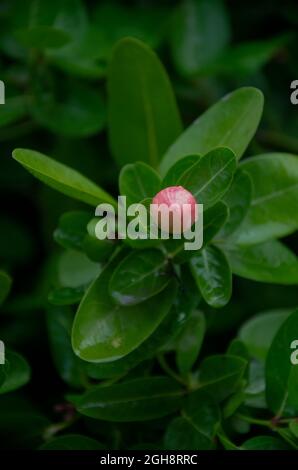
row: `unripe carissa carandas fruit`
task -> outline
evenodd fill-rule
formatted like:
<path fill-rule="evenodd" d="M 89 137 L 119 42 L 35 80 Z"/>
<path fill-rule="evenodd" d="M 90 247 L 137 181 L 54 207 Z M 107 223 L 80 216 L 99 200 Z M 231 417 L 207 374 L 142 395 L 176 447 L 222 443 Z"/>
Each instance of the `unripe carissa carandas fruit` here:
<path fill-rule="evenodd" d="M 198 217 L 197 206 L 197 202 L 193 195 L 187 190 L 181 186 L 171 186 L 162 190 L 156 194 L 152 201 L 150 211 L 154 221 L 160 228 L 164 232 L 176 234 L 180 234 L 188 230 L 197 219 Z"/>

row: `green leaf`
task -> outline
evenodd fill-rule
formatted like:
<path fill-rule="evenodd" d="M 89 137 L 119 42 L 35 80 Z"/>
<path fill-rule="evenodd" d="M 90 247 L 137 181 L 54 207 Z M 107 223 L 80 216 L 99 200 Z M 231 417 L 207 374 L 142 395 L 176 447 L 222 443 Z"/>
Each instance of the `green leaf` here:
<path fill-rule="evenodd" d="M 291 311 L 284 309 L 279 310 L 274 310 L 260 313 L 250 318 L 247 322 L 243 324 L 239 332 L 239 337 L 248 349 L 250 355 L 255 358 L 259 359 L 263 361 L 265 360 L 272 341 L 279 328 L 289 315 Z"/>
<path fill-rule="evenodd" d="M 98 419 L 109 421 L 123 422 L 136 421 L 144 421 L 162 417 L 172 413 L 179 408 L 184 393 L 180 386 L 172 379 L 165 377 L 147 377 L 105 387 L 99 386 L 87 391 L 81 398 L 77 406 L 79 412 L 87 416 Z"/>
<path fill-rule="evenodd" d="M 5 100 L 5 104 L 0 106 L 0 127 L 11 125 L 27 116 L 28 110 L 28 100 L 27 96 L 16 96 L 14 97 L 10 97 Z"/>
<path fill-rule="evenodd" d="M 65 213 L 60 217 L 57 229 L 54 232 L 54 237 L 55 241 L 65 248 L 70 249 L 78 250 L 82 250 L 83 242 L 86 235 L 87 229 L 87 225 L 90 220 L 90 214 L 85 211 L 71 211 Z"/>
<path fill-rule="evenodd" d="M 209 395 L 213 396 L 216 401 L 219 402 L 223 400 L 233 393 L 238 387 L 242 380 L 246 371 L 247 363 L 244 359 L 235 356 L 225 355 L 216 355 L 205 358 L 201 365 L 199 378 L 200 382 L 200 389 Z"/>
<path fill-rule="evenodd" d="M 200 157 L 199 155 L 190 155 L 185 157 L 178 161 L 172 166 L 170 168 L 166 174 L 162 182 L 162 188 L 166 188 L 168 187 L 177 185 L 183 174 L 188 170 L 196 163 L 197 163 Z"/>
<path fill-rule="evenodd" d="M 23 166 L 37 178 L 49 186 L 63 193 L 72 198 L 77 199 L 93 206 L 103 203 L 108 203 L 115 205 L 114 199 L 108 194 L 94 183 L 76 171 L 36 151 L 23 149 L 17 149 L 13 151 L 13 158 Z"/>
<path fill-rule="evenodd" d="M 12 279 L 6 272 L 2 271 L 0 271 L 0 305 L 4 302 L 8 295 L 10 291 L 12 283 Z"/>
<path fill-rule="evenodd" d="M 206 328 L 205 318 L 202 312 L 195 310 L 191 315 L 181 333 L 177 341 L 176 358 L 177 366 L 181 374 L 186 374 L 191 371 L 192 368 L 197 359 L 202 346 Z"/>
<path fill-rule="evenodd" d="M 234 173 L 236 169 L 236 160 L 232 151 L 227 148 L 218 148 L 211 151 L 204 156 L 186 172 L 182 176 L 179 180 L 179 184 L 191 192 L 199 204 L 204 204 L 204 210 L 218 202 L 228 189 L 232 181 Z"/>
<path fill-rule="evenodd" d="M 234 274 L 249 279 L 262 282 L 285 284 L 294 284 L 298 283 L 298 263 L 297 256 L 284 245 L 277 240 L 273 240 L 252 246 L 238 246 L 236 245 L 223 247 L 228 259 Z"/>
<path fill-rule="evenodd" d="M 170 281 L 170 277 L 167 273 L 167 267 L 168 263 L 161 251 L 154 249 L 138 251 L 133 252 L 126 257 L 122 261 L 117 267 L 112 276 L 109 285 L 109 291 L 111 296 L 117 304 L 125 306 L 128 305 L 135 305 L 148 299 L 162 291 Z"/>
<path fill-rule="evenodd" d="M 230 219 L 230 211 L 227 205 L 221 201 L 220 201 L 204 212 L 203 235 L 203 244 L 204 246 L 210 242 L 217 235 L 221 228 L 224 228 L 227 219 Z"/>
<path fill-rule="evenodd" d="M 109 258 L 112 254 L 116 247 L 115 240 L 106 239 L 102 240 L 88 234 L 86 234 L 83 241 L 83 249 L 89 259 L 95 262 L 100 262 L 105 260 Z"/>
<path fill-rule="evenodd" d="M 83 382 L 84 376 L 82 363 L 75 355 L 72 349 L 71 342 L 71 329 L 73 321 L 73 314 L 69 308 L 52 308 L 47 311 L 47 326 L 51 351 L 54 363 L 57 370 L 62 379 L 69 385 L 73 387 L 81 387 Z"/>
<path fill-rule="evenodd" d="M 297 394 L 298 378 L 298 369 L 297 365 L 292 363 L 291 358 L 293 351 L 291 348 L 293 341 L 297 341 L 298 321 L 298 309 L 285 320 L 279 329 L 272 342 L 266 360 L 266 398 L 268 406 L 277 416 L 297 416 L 298 408 L 298 398 Z"/>
<path fill-rule="evenodd" d="M 63 252 L 60 257 L 58 263 L 58 281 L 61 286 L 65 287 L 76 288 L 89 285 L 98 275 L 101 270 L 101 266 L 97 263 L 95 263 L 88 259 L 86 255 L 83 253 L 71 250 Z"/>
<path fill-rule="evenodd" d="M 272 436 L 267 436 L 263 435 L 265 436 L 258 436 L 251 438 L 246 441 L 241 445 L 241 449 L 248 450 L 270 450 L 268 451 L 277 450 L 287 450 L 291 449 L 291 448 L 287 443 L 282 440 Z"/>
<path fill-rule="evenodd" d="M 92 362 L 103 362 L 116 360 L 125 356 L 135 349 L 153 333 L 168 313 L 176 293 L 175 284 L 171 283 L 159 294 L 138 305 L 123 307 L 115 304 L 108 293 L 110 279 L 115 267 L 114 263 L 105 269 L 88 289 L 80 305 L 75 318 L 72 334 L 72 342 L 75 353 L 82 359 Z"/>
<path fill-rule="evenodd" d="M 297 438 L 298 438 L 298 424 L 297 420 L 291 420 L 289 424 L 289 428 L 293 435 Z"/>
<path fill-rule="evenodd" d="M 252 185 L 251 180 L 247 173 L 241 170 L 237 170 L 235 174 L 233 182 L 228 192 L 224 195 L 223 202 L 228 206 L 229 210 L 229 216 L 227 221 L 220 231 L 219 238 L 225 238 L 231 235 L 240 225 L 244 219 L 249 209 L 251 201 L 252 195 Z"/>
<path fill-rule="evenodd" d="M 256 130 L 260 120 L 263 108 L 263 96 L 260 90 L 250 87 L 243 87 L 224 97 L 209 109 L 192 124 L 174 143 L 168 150 L 163 158 L 161 165 L 161 171 L 164 175 L 171 166 L 185 156 L 192 154 L 205 154 L 218 146 L 224 146 L 230 148 L 235 154 L 237 158 L 241 158 Z"/>
<path fill-rule="evenodd" d="M 230 29 L 227 14 L 222 0 L 185 0 L 178 8 L 172 25 L 171 44 L 172 53 L 174 61 L 179 71 L 185 75 L 193 75 L 199 73 L 202 68 L 217 58 L 229 41 L 230 35 Z"/>
<path fill-rule="evenodd" d="M 241 168 L 247 172 L 251 178 L 253 186 L 253 193 L 251 205 L 246 218 L 237 235 L 237 243 L 246 245 L 259 243 L 274 238 L 282 237 L 295 231 L 298 227 L 298 215 L 296 209 L 298 202 L 298 157 L 293 155 L 278 153 L 272 154 L 260 155 L 248 159 L 241 164 Z"/>
<path fill-rule="evenodd" d="M 135 162 L 137 163 L 125 165 L 120 172 L 119 181 L 120 194 L 127 197 L 127 205 L 138 203 L 147 198 L 153 198 L 160 189 L 160 177 L 150 166 L 142 162 Z"/>
<path fill-rule="evenodd" d="M 83 435 L 73 434 L 68 434 L 70 435 L 65 435 L 54 438 L 42 445 L 38 450 L 60 450 L 64 451 L 79 450 L 95 450 L 102 450 L 106 448 L 103 445 L 94 439 Z"/>
<path fill-rule="evenodd" d="M 49 48 L 59 48 L 63 46 L 69 42 L 70 38 L 68 34 L 64 31 L 54 27 L 50 26 L 43 25 L 39 25 L 28 28 L 19 30 L 15 32 L 15 35 L 18 40 L 23 45 L 30 48 L 34 48 L 38 50 L 41 50 Z"/>
<path fill-rule="evenodd" d="M 81 301 L 86 289 L 86 286 L 80 286 L 76 287 L 64 287 L 56 288 L 50 291 L 48 296 L 48 300 L 52 305 L 61 306 L 77 304 Z"/>
<path fill-rule="evenodd" d="M 6 349 L 5 354 L 5 365 L 0 367 L 4 367 L 4 372 L 5 378 L 4 382 L 0 386 L 0 395 L 6 393 L 13 391 L 25 385 L 30 379 L 31 371 L 30 373 L 30 368 L 26 360 L 20 355 L 15 352 Z"/>
<path fill-rule="evenodd" d="M 157 56 L 146 45 L 135 39 L 127 38 L 118 42 L 114 50 L 109 69 L 108 77 L 109 105 L 109 130 L 112 152 L 119 165 L 137 161 L 141 159 L 153 167 L 157 167 L 161 157 L 173 141 L 177 138 L 181 131 L 181 123 L 172 89 L 166 73 Z"/>
<path fill-rule="evenodd" d="M 165 446 L 167 450 L 207 450 L 213 448 L 213 441 L 220 419 L 220 414 L 217 404 L 207 394 L 203 393 L 200 390 L 193 393 L 186 399 L 182 412 L 182 417 L 175 418 L 168 427 L 165 436 Z"/>
<path fill-rule="evenodd" d="M 87 137 L 95 134 L 101 131 L 105 124 L 106 118 L 105 105 L 99 90 L 93 88 L 88 84 L 78 82 L 71 80 L 59 85 L 61 96 L 56 96 L 55 90 L 40 91 L 38 88 L 31 106 L 31 113 L 35 120 L 42 126 L 54 133 L 66 137 Z"/>
<path fill-rule="evenodd" d="M 212 246 L 207 246 L 196 253 L 190 261 L 190 268 L 199 289 L 205 301 L 213 307 L 218 308 L 222 307 L 228 303 L 231 297 L 232 289 L 232 277 L 230 267 L 225 255 L 218 247 Z"/>

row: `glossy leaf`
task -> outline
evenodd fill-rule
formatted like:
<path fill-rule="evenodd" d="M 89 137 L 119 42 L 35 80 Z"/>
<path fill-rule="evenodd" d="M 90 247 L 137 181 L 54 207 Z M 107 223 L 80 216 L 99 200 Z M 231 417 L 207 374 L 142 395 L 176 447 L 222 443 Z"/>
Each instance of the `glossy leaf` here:
<path fill-rule="evenodd" d="M 218 308 L 222 307 L 228 303 L 230 299 L 232 291 L 232 277 L 230 267 L 224 253 L 218 248 L 214 246 L 207 246 L 195 254 L 190 261 L 190 268 L 199 289 L 205 301 L 213 307 Z"/>
<path fill-rule="evenodd" d="M 164 178 L 162 182 L 162 188 L 164 188 L 177 185 L 183 174 L 189 170 L 196 163 L 197 163 L 200 157 L 199 155 L 189 155 L 176 162 L 173 166 L 171 166 Z"/>
<path fill-rule="evenodd" d="M 26 360 L 20 355 L 15 352 L 6 349 L 5 354 L 5 365 L 0 367 L 4 367 L 4 372 L 5 378 L 0 387 L 0 395 L 6 393 L 13 391 L 25 385 L 30 379 L 31 371 L 30 373 L 30 368 Z"/>
<path fill-rule="evenodd" d="M 153 167 L 157 167 L 161 157 L 173 141 L 177 138 L 181 131 L 181 123 L 172 89 L 166 73 L 157 56 L 147 46 L 135 39 L 127 38 L 118 42 L 111 60 L 108 77 L 109 105 L 109 129 L 112 152 L 119 165 L 142 160 Z"/>
<path fill-rule="evenodd" d="M 230 33 L 229 23 L 227 13 L 221 0 L 185 0 L 178 8 L 172 25 L 171 44 L 173 58 L 179 71 L 185 75 L 191 75 L 199 73 L 202 68 L 217 58 L 229 41 Z M 216 34 L 213 33 L 216 27 Z"/>
<path fill-rule="evenodd" d="M 105 387 L 99 386 L 92 389 L 84 394 L 77 405 L 79 412 L 87 416 L 102 420 L 122 422 L 139 421 L 163 417 L 173 412 L 179 408 L 184 392 L 182 388 L 172 379 L 165 377 L 148 377 L 134 380 Z"/>
<path fill-rule="evenodd" d="M 65 435 L 54 438 L 42 445 L 38 450 L 44 450 L 48 451 L 51 450 L 68 451 L 77 450 L 90 451 L 103 450 L 105 447 L 100 443 L 94 439 L 83 435 L 73 434 L 68 434 L 70 435 Z"/>
<path fill-rule="evenodd" d="M 251 246 L 238 246 L 234 245 L 229 247 L 225 247 L 224 249 L 230 264 L 233 273 L 245 278 L 257 281 L 263 282 L 283 284 L 294 284 L 298 283 L 298 263 L 296 255 L 284 245 L 278 241 L 274 240 Z"/>
<path fill-rule="evenodd" d="M 203 242 L 204 246 L 210 242 L 218 233 L 222 229 L 224 229 L 226 222 L 230 217 L 230 210 L 226 204 L 220 201 L 204 212 L 203 237 Z"/>
<path fill-rule="evenodd" d="M 226 355 L 215 355 L 206 358 L 203 361 L 200 368 L 200 389 L 213 397 L 218 402 L 222 401 L 235 391 L 243 379 L 247 365 L 247 361 L 239 357 Z"/>
<path fill-rule="evenodd" d="M 220 416 L 218 407 L 209 396 L 199 391 L 191 394 L 186 400 L 182 412 L 182 417 L 175 418 L 168 427 L 165 436 L 165 448 L 168 450 L 210 450 L 213 446 L 213 440 L 220 420 Z"/>
<path fill-rule="evenodd" d="M 0 304 L 2 304 L 4 302 L 8 295 L 10 291 L 12 283 L 12 279 L 6 272 L 2 271 L 0 271 Z"/>
<path fill-rule="evenodd" d="M 253 193 L 251 205 L 246 218 L 237 235 L 237 243 L 244 244 L 256 244 L 273 238 L 282 237 L 291 233 L 298 228 L 298 215 L 295 209 L 298 203 L 298 160 L 296 156 L 288 154 L 277 153 L 273 154 L 259 155 L 249 159 L 242 163 L 241 168 L 248 173 L 253 184 Z"/>
<path fill-rule="evenodd" d="M 251 356 L 258 359 L 265 360 L 272 341 L 279 328 L 289 315 L 291 311 L 286 309 L 284 310 L 274 310 L 258 314 L 249 319 L 246 323 L 244 323 L 239 332 L 239 337 L 246 346 Z"/>
<path fill-rule="evenodd" d="M 76 171 L 36 151 L 23 149 L 17 149 L 13 151 L 13 158 L 17 161 L 36 177 L 46 184 L 72 198 L 80 200 L 95 207 L 100 203 L 106 202 L 114 205 L 114 199 L 94 183 Z"/>
<path fill-rule="evenodd" d="M 252 195 L 252 185 L 251 180 L 249 176 L 246 172 L 241 170 L 237 170 L 235 174 L 234 179 L 230 188 L 224 196 L 223 201 L 229 209 L 229 216 L 227 221 L 220 231 L 219 238 L 224 238 L 231 235 L 240 225 L 244 219 L 249 209 L 251 201 Z"/>
<path fill-rule="evenodd" d="M 298 321 L 298 311 L 296 310 L 285 320 L 274 337 L 269 350 L 266 361 L 266 398 L 268 406 L 277 416 L 297 416 L 298 408 L 297 386 L 298 382 L 298 369 L 296 364 L 292 362 L 291 357 L 293 350 L 291 346 L 294 341 L 297 341 Z"/>
<path fill-rule="evenodd" d="M 54 232 L 54 240 L 65 248 L 81 250 L 83 245 L 83 241 L 85 237 L 88 223 L 90 219 L 90 213 L 83 211 L 72 211 L 64 213 L 60 218 L 57 229 Z"/>
<path fill-rule="evenodd" d="M 236 161 L 233 152 L 227 148 L 218 148 L 209 152 L 203 157 L 187 171 L 182 176 L 179 180 L 179 184 L 191 192 L 199 204 L 204 204 L 204 211 L 219 201 L 228 189 L 232 181 L 234 173 L 236 169 Z"/>
<path fill-rule="evenodd" d="M 161 251 L 152 249 L 132 252 L 127 257 L 123 259 L 114 272 L 109 283 L 109 291 L 111 296 L 117 304 L 125 306 L 128 305 L 135 305 L 155 295 L 163 290 L 171 279 L 167 273 L 167 261 Z"/>
<path fill-rule="evenodd" d="M 174 143 L 168 150 L 163 158 L 161 165 L 161 171 L 164 175 L 171 166 L 185 156 L 192 154 L 200 154 L 204 155 L 216 147 L 223 146 L 230 148 L 235 154 L 237 158 L 241 158 L 256 130 L 260 120 L 263 108 L 263 94 L 258 90 L 251 87 L 243 87 L 224 97 L 209 109 L 194 122 Z"/>
<path fill-rule="evenodd" d="M 176 289 L 172 282 L 159 294 L 136 306 L 123 307 L 116 305 L 108 293 L 108 287 L 115 265 L 108 266 L 90 286 L 79 307 L 74 322 L 72 334 L 72 342 L 75 353 L 82 359 L 92 362 L 105 362 L 119 359 L 125 356 L 135 349 L 153 333 L 168 313 L 174 298 Z"/>
<path fill-rule="evenodd" d="M 179 370 L 181 374 L 185 374 L 189 372 L 192 368 L 198 356 L 201 349 L 205 333 L 206 327 L 205 317 L 202 312 L 195 310 L 191 315 L 186 324 L 177 341 L 176 358 L 176 362 Z"/>
<path fill-rule="evenodd" d="M 71 250 L 63 252 L 60 257 L 58 261 L 58 281 L 61 286 L 66 287 L 74 288 L 83 287 L 89 285 L 95 278 L 101 270 L 101 266 L 97 263 L 95 263 L 88 259 L 86 255 L 83 253 Z"/>
<path fill-rule="evenodd" d="M 125 165 L 122 169 L 119 178 L 120 195 L 126 196 L 127 200 L 126 201 L 128 205 L 140 202 L 147 198 L 153 198 L 160 189 L 160 179 L 158 174 L 148 165 L 142 162 L 135 162 L 137 163 Z"/>

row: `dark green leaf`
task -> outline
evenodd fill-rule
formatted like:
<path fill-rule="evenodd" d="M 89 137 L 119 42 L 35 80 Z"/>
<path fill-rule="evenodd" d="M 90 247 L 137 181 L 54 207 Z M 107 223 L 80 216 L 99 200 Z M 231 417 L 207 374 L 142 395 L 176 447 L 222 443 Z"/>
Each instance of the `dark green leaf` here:
<path fill-rule="evenodd" d="M 296 255 L 284 245 L 278 241 L 273 240 L 252 246 L 225 246 L 224 249 L 232 269 L 233 273 L 245 278 L 257 281 L 284 284 L 298 284 L 298 263 Z"/>
<path fill-rule="evenodd" d="M 170 277 L 167 273 L 167 261 L 161 251 L 152 249 L 137 251 L 130 254 L 118 265 L 111 278 L 109 286 L 110 294 L 117 304 L 125 306 L 138 304 L 162 291 L 170 281 Z"/>
<path fill-rule="evenodd" d="M 36 177 L 46 184 L 70 197 L 80 200 L 95 207 L 100 203 L 106 202 L 115 205 L 114 199 L 94 183 L 76 171 L 36 151 L 23 149 L 17 149 L 13 151 L 13 158 L 17 161 Z"/>
<path fill-rule="evenodd" d="M 85 254 L 77 251 L 68 250 L 63 252 L 60 257 L 58 261 L 58 280 L 59 284 L 63 287 L 78 288 L 85 287 L 90 284 L 90 282 L 94 280 L 101 270 L 101 266 L 97 263 L 95 263 L 88 259 Z"/>
<path fill-rule="evenodd" d="M 189 155 L 176 162 L 173 166 L 171 166 L 164 178 L 162 182 L 162 188 L 164 188 L 177 185 L 183 174 L 188 170 L 196 163 L 197 163 L 200 157 L 199 155 Z"/>
<path fill-rule="evenodd" d="M 149 164 L 153 167 L 157 167 L 161 157 L 173 141 L 177 138 L 181 131 L 181 123 L 171 86 L 165 71 L 154 52 L 136 39 L 127 38 L 120 41 L 116 47 L 109 67 L 108 86 L 110 99 L 109 104 L 109 128 L 111 147 L 115 158 L 120 165 L 141 160 Z"/>
<path fill-rule="evenodd" d="M 210 245 L 202 249 L 195 254 L 190 261 L 190 267 L 195 280 L 205 301 L 213 307 L 218 308 L 222 307 L 228 303 L 230 299 L 232 291 L 232 277 L 230 267 L 226 258 L 222 251 L 218 248 Z"/>
<path fill-rule="evenodd" d="M 153 198 L 160 189 L 160 177 L 150 166 L 142 162 L 137 162 L 133 164 L 129 164 L 122 168 L 119 178 L 120 195 L 126 196 L 127 200 L 126 201 L 128 205 L 140 202 L 147 198 Z"/>
<path fill-rule="evenodd" d="M 72 335 L 72 342 L 75 353 L 83 359 L 92 362 L 105 362 L 119 359 L 125 356 L 135 349 L 153 333 L 168 313 L 176 293 L 176 289 L 172 282 L 159 294 L 136 306 L 121 307 L 115 304 L 108 293 L 108 286 L 115 267 L 114 263 L 106 268 L 94 282 L 88 290 L 80 305 L 75 318 Z"/>
<path fill-rule="evenodd" d="M 220 201 L 204 212 L 203 235 L 203 242 L 204 246 L 210 242 L 215 237 L 222 227 L 224 229 L 227 219 L 230 220 L 230 211 L 227 205 L 221 201 Z"/>
<path fill-rule="evenodd" d="M 103 420 L 123 422 L 148 420 L 165 416 L 175 411 L 179 408 L 184 393 L 180 386 L 172 379 L 165 377 L 149 377 L 132 380 L 128 382 L 103 387 L 99 386 L 94 388 L 84 394 L 78 404 L 78 411 L 84 415 Z"/>
<path fill-rule="evenodd" d="M 298 408 L 298 397 L 297 393 L 298 379 L 298 368 L 296 364 L 292 363 L 291 356 L 295 350 L 291 349 L 292 342 L 297 341 L 298 323 L 298 309 L 285 320 L 274 337 L 267 355 L 266 364 L 266 398 L 268 406 L 277 416 L 297 416 Z"/>
<path fill-rule="evenodd" d="M 5 272 L 4 271 L 0 271 L 0 304 L 2 304 L 4 302 L 10 291 L 12 283 L 12 278 Z"/>
<path fill-rule="evenodd" d="M 70 38 L 68 34 L 64 31 L 50 26 L 40 25 L 26 29 L 22 29 L 15 32 L 16 37 L 24 46 L 41 50 L 48 48 L 59 48 L 63 46 L 69 42 Z"/>
<path fill-rule="evenodd" d="M 86 288 L 85 286 L 80 286 L 76 287 L 62 287 L 51 290 L 48 296 L 48 301 L 52 304 L 58 306 L 78 304 L 82 298 L 85 292 Z"/>
<path fill-rule="evenodd" d="M 98 450 L 102 450 L 105 448 L 102 444 L 95 440 L 83 435 L 69 434 L 70 435 L 65 435 L 57 437 L 42 445 L 39 449 L 42 450 L 60 450 L 64 451 L 79 450 L 89 450 L 93 451 Z"/>
<path fill-rule="evenodd" d="M 28 103 L 28 100 L 26 96 L 17 96 L 15 97 L 7 98 L 5 101 L 5 105 L 0 105 L 0 127 L 7 126 L 16 122 L 22 119 L 27 115 L 28 111 L 27 107 Z"/>
<path fill-rule="evenodd" d="M 247 440 L 241 446 L 242 449 L 247 450 L 270 450 L 268 451 L 277 450 L 288 450 L 292 448 L 284 441 L 275 437 L 271 436 L 258 436 Z"/>
<path fill-rule="evenodd" d="M 162 174 L 165 174 L 172 165 L 187 155 L 196 154 L 205 154 L 218 146 L 225 146 L 231 149 L 235 154 L 237 158 L 241 157 L 255 132 L 260 120 L 263 108 L 263 94 L 258 90 L 251 87 L 245 87 L 239 89 L 223 98 L 195 121 L 176 141 L 169 149 L 162 160 L 161 167 Z"/>
<path fill-rule="evenodd" d="M 176 360 L 177 365 L 179 370 L 181 374 L 185 374 L 189 372 L 197 359 L 202 345 L 206 329 L 205 318 L 202 312 L 195 310 L 191 315 L 186 324 L 177 341 Z"/>
<path fill-rule="evenodd" d="M 58 226 L 54 233 L 54 240 L 65 248 L 80 250 L 82 249 L 83 241 L 86 235 L 87 225 L 90 219 L 90 213 L 83 211 L 70 211 L 72 212 L 67 212 L 62 215 L 59 220 Z"/>
<path fill-rule="evenodd" d="M 236 160 L 232 151 L 227 148 L 218 148 L 211 151 L 204 156 L 186 172 L 182 176 L 179 180 L 179 184 L 191 192 L 199 204 L 204 204 L 204 210 L 218 202 L 228 189 L 232 181 L 236 166 Z"/>
<path fill-rule="evenodd" d="M 20 355 L 12 351 L 6 350 L 5 353 L 5 365 L 0 367 L 4 367 L 4 371 L 5 379 L 0 388 L 0 395 L 17 389 L 25 385 L 30 379 L 30 368 L 26 360 Z"/>

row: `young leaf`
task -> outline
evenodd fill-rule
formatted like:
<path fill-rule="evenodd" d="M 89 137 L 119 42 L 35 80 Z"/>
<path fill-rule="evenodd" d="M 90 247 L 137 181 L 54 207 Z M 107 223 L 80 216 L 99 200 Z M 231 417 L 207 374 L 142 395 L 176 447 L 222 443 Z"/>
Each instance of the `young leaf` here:
<path fill-rule="evenodd" d="M 239 227 L 246 215 L 249 208 L 251 202 L 252 192 L 252 185 L 251 180 L 248 174 L 241 170 L 237 170 L 235 174 L 234 179 L 230 188 L 224 196 L 223 200 L 229 209 L 229 216 L 227 221 L 220 231 L 219 238 L 225 238 L 229 236 Z"/>
<path fill-rule="evenodd" d="M 268 406 L 277 416 L 297 416 L 298 408 L 298 397 L 297 393 L 298 377 L 298 368 L 296 364 L 291 361 L 291 356 L 293 352 L 291 348 L 292 342 L 297 341 L 298 323 L 298 309 L 284 321 L 274 338 L 271 344 L 266 361 L 266 398 Z"/>
<path fill-rule="evenodd" d="M 80 413 L 93 418 L 109 421 L 123 422 L 136 421 L 143 421 L 163 417 L 177 410 L 181 404 L 184 391 L 174 380 L 166 377 L 147 377 L 133 380 L 126 382 L 104 387 L 100 386 L 94 388 L 84 394 L 79 401 L 77 406 Z"/>
<path fill-rule="evenodd" d="M 230 148 L 235 154 L 240 159 L 253 136 L 258 126 L 261 116 L 263 108 L 263 96 L 260 90 L 250 87 L 243 87 L 224 97 L 209 109 L 192 124 L 174 143 L 168 150 L 163 158 L 160 168 L 163 176 L 171 166 L 185 156 L 192 154 L 205 154 L 218 146 L 224 146 Z"/>
<path fill-rule="evenodd" d="M 260 313 L 253 317 L 243 324 L 239 332 L 239 337 L 246 346 L 250 355 L 255 358 L 264 361 L 265 359 L 273 339 L 279 328 L 289 315 L 291 311 L 284 309 L 279 310 L 274 310 Z"/>
<path fill-rule="evenodd" d="M 25 385 L 30 379 L 31 371 L 30 373 L 30 368 L 26 360 L 20 355 L 15 352 L 6 349 L 5 365 L 0 367 L 4 367 L 4 372 L 5 378 L 0 387 L 0 395 L 13 391 Z"/>
<path fill-rule="evenodd" d="M 86 235 L 86 231 L 87 225 L 90 220 L 90 213 L 83 211 L 71 211 L 65 213 L 60 217 L 57 229 L 54 232 L 54 237 L 55 241 L 65 248 L 70 249 L 78 250 L 82 250 L 83 242 Z"/>
<path fill-rule="evenodd" d="M 185 374 L 189 372 L 194 364 L 200 352 L 204 337 L 206 328 L 205 318 L 202 312 L 195 310 L 191 315 L 186 324 L 177 341 L 176 358 L 177 366 L 181 374 Z"/>
<path fill-rule="evenodd" d="M 171 43 L 172 55 L 178 69 L 183 75 L 191 75 L 199 73 L 202 68 L 217 58 L 229 41 L 230 34 L 229 21 L 222 0 L 185 0 L 177 9 L 172 26 Z M 216 34 L 213 33 L 216 27 Z"/>
<path fill-rule="evenodd" d="M 0 305 L 4 302 L 8 295 L 10 291 L 12 283 L 12 279 L 6 272 L 2 271 L 0 271 Z"/>
<path fill-rule="evenodd" d="M 296 208 L 298 203 L 298 160 L 296 156 L 288 154 L 277 153 L 275 154 L 260 155 L 248 159 L 241 164 L 241 168 L 250 175 L 253 186 L 253 192 L 251 205 L 246 218 L 236 235 L 237 237 L 237 243 L 246 245 L 259 243 L 274 238 L 282 237 L 291 233 L 298 229 L 298 216 Z"/>
<path fill-rule="evenodd" d="M 177 138 L 181 131 L 181 123 L 172 89 L 166 73 L 157 56 L 146 45 L 135 39 L 126 38 L 118 42 L 111 60 L 108 76 L 109 106 L 109 130 L 111 147 L 115 158 L 120 165 L 137 161 L 141 159 L 153 167 L 157 167 L 161 157 L 173 141 Z"/>
<path fill-rule="evenodd" d="M 153 198 L 160 189 L 160 177 L 150 166 L 142 162 L 135 162 L 137 163 L 125 165 L 120 172 L 119 181 L 120 194 L 127 197 L 127 205 L 138 203 L 147 198 Z"/>
<path fill-rule="evenodd" d="M 80 305 L 75 318 L 72 333 L 72 343 L 74 351 L 80 358 L 92 362 L 105 362 L 119 359 L 125 356 L 135 349 L 153 333 L 168 313 L 176 293 L 175 283 L 171 282 L 161 293 L 138 305 L 124 307 L 116 305 L 108 293 L 108 288 L 111 276 L 115 268 L 115 262 L 105 269 L 93 283 L 86 293 Z"/>
<path fill-rule="evenodd" d="M 182 417 L 175 418 L 168 427 L 165 436 L 165 448 L 168 450 L 210 450 L 213 446 L 213 441 L 220 419 L 220 413 L 217 404 L 207 394 L 203 393 L 200 390 L 193 393 L 186 399 L 182 412 Z"/>
<path fill-rule="evenodd" d="M 204 210 L 205 210 L 215 204 L 225 193 L 228 189 L 232 181 L 236 166 L 236 161 L 235 156 L 232 151 L 227 148 L 218 148 L 211 151 L 205 155 L 187 171 L 182 176 L 179 180 L 179 184 L 191 192 L 199 204 L 204 204 Z"/>
<path fill-rule="evenodd" d="M 246 371 L 247 363 L 244 359 L 235 356 L 223 355 L 216 355 L 205 358 L 200 368 L 200 389 L 213 397 L 218 402 L 222 401 L 234 392 L 240 384 Z"/>
<path fill-rule="evenodd" d="M 298 260 L 294 253 L 277 240 L 273 240 L 252 246 L 225 246 L 224 249 L 234 274 L 249 279 L 262 282 L 285 284 L 294 284 L 298 283 Z"/>
<path fill-rule="evenodd" d="M 94 183 L 76 171 L 36 151 L 23 149 L 17 149 L 13 151 L 13 158 L 23 166 L 37 178 L 49 186 L 63 193 L 72 198 L 77 199 L 93 206 L 96 206 L 101 203 L 108 203 L 115 205 L 114 199 L 108 194 Z"/>
<path fill-rule="evenodd" d="M 38 450 L 43 450 L 50 451 L 48 450 L 70 451 L 77 450 L 90 451 L 102 450 L 106 448 L 103 445 L 94 439 L 83 435 L 73 434 L 68 434 L 70 435 L 65 435 L 54 438 L 50 440 L 41 446 Z"/>
<path fill-rule="evenodd" d="M 178 161 L 170 168 L 162 181 L 162 188 L 164 188 L 177 185 L 183 174 L 188 170 L 196 163 L 197 163 L 200 157 L 199 155 L 190 155 L 185 157 Z"/>
<path fill-rule="evenodd" d="M 117 267 L 112 276 L 109 285 L 109 291 L 111 296 L 117 304 L 125 306 L 130 305 L 135 305 L 155 295 L 163 290 L 169 282 L 170 278 L 166 271 L 167 265 L 167 261 L 161 251 L 153 249 L 139 251 L 133 252 L 126 257 L 122 261 Z"/>
<path fill-rule="evenodd" d="M 214 246 L 207 246 L 196 253 L 190 260 L 190 268 L 199 289 L 205 301 L 213 307 L 218 308 L 222 307 L 228 303 L 230 299 L 232 291 L 232 277 L 230 267 L 226 258 L 222 251 L 218 248 Z"/>

